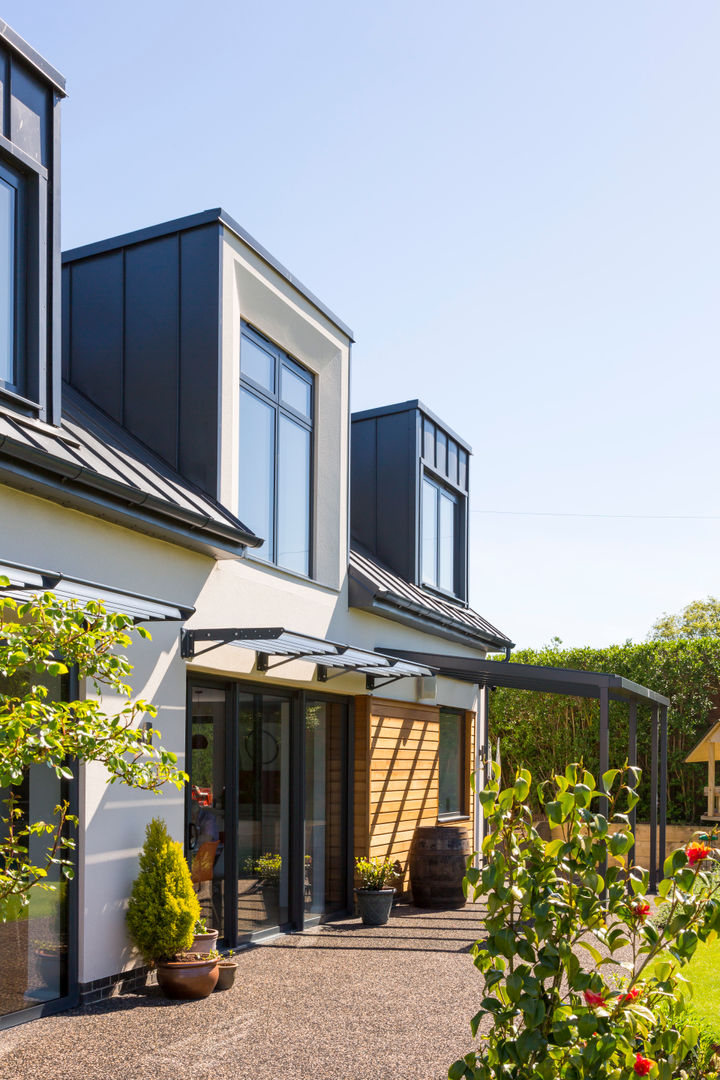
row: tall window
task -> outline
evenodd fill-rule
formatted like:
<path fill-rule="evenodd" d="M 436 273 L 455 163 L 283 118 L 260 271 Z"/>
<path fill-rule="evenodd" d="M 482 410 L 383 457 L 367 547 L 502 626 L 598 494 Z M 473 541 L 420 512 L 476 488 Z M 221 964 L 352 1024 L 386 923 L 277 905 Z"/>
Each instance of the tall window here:
<path fill-rule="evenodd" d="M 312 375 L 250 327 L 244 325 L 241 339 L 240 468 L 239 517 L 266 542 L 255 553 L 280 567 L 310 575 L 311 490 L 314 389 Z"/>
<path fill-rule="evenodd" d="M 456 592 L 456 532 L 457 500 L 456 496 L 425 476 L 422 487 L 422 579 L 423 583 L 453 594 Z"/>
<path fill-rule="evenodd" d="M 439 721 L 439 772 L 438 817 L 466 815 L 466 784 L 465 739 L 466 725 L 464 713 L 448 709 L 441 709 Z"/>
<path fill-rule="evenodd" d="M 22 393 L 24 387 L 22 355 L 23 339 L 22 313 L 24 301 L 21 272 L 22 246 L 20 232 L 22 217 L 22 186 L 19 177 L 0 163 L 0 386 Z"/>

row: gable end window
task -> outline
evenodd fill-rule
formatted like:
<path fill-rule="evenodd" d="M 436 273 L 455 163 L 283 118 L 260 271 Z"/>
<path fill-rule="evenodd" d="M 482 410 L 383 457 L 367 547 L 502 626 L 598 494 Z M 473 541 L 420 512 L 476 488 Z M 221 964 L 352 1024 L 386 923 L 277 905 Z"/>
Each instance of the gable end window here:
<path fill-rule="evenodd" d="M 309 576 L 311 572 L 311 531 L 314 383 L 312 374 L 249 326 L 243 325 L 241 338 L 240 435 L 240 474 L 239 517 L 266 542 L 254 554 L 283 568 Z"/>
<path fill-rule="evenodd" d="M 21 176 L 0 162 L 0 387 L 21 394 L 25 393 L 25 336 L 24 332 L 25 290 L 25 186 Z"/>

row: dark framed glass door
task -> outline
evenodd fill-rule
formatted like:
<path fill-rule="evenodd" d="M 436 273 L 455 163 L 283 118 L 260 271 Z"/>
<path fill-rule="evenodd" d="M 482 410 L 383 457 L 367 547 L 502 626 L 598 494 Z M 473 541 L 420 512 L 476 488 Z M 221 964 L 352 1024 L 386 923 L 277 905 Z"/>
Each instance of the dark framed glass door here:
<path fill-rule="evenodd" d="M 289 925 L 299 927 L 348 908 L 349 887 L 348 826 L 350 819 L 348 708 L 346 701 L 319 695 L 313 697 L 281 687 L 275 690 L 198 676 L 190 682 L 188 698 L 188 739 L 187 854 L 193 880 L 207 924 L 220 931 L 220 942 L 229 947 Z"/>
<path fill-rule="evenodd" d="M 78 1001 L 77 968 L 77 879 L 65 880 L 58 866 L 50 866 L 45 881 L 52 889 L 32 889 L 29 904 L 14 918 L 0 924 L 0 1029 L 34 1017 L 72 1007 Z M 15 809 L 20 811 L 23 819 L 33 821 L 53 821 L 55 807 L 67 800 L 70 814 L 77 814 L 77 780 L 60 779 L 47 765 L 35 764 L 26 770 L 21 783 L 12 789 L 0 789 L 0 819 L 8 816 L 8 798 L 12 792 L 15 798 Z M 78 695 L 76 674 L 72 672 L 62 677 L 46 677 L 33 673 L 32 682 L 46 685 L 49 699 L 69 701 Z M 47 850 L 47 836 L 32 836 L 29 845 L 29 858 L 35 865 L 44 866 Z M 25 688 L 21 676 L 0 680 L 0 689 L 10 696 L 20 695 Z M 7 823 L 0 820 L 0 830 L 7 829 Z"/>

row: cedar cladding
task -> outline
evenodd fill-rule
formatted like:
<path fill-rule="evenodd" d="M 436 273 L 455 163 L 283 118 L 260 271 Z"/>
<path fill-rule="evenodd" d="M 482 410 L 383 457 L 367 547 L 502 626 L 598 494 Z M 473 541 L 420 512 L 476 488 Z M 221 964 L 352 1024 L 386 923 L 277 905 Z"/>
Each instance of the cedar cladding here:
<path fill-rule="evenodd" d="M 356 698 L 355 724 L 355 854 L 397 860 L 403 868 L 403 878 L 395 883 L 397 890 L 405 893 L 409 887 L 408 864 L 411 843 L 417 826 L 438 825 L 438 782 L 439 708 L 364 697 Z M 467 713 L 467 762 L 473 761 L 472 714 Z M 468 783 L 466 793 L 468 828 L 472 827 L 472 808 Z"/>

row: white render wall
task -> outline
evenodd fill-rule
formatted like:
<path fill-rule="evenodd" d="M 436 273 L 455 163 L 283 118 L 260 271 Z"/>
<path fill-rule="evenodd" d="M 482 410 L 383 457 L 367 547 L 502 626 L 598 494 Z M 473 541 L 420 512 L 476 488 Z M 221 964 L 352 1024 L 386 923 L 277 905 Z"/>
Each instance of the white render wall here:
<path fill-rule="evenodd" d="M 215 560 L 20 492 L 0 486 L 0 559 L 32 565 L 197 608 L 187 627 L 279 626 L 365 648 L 381 646 L 472 655 L 472 651 L 364 612 L 347 611 L 347 572 L 339 589 L 322 586 L 249 559 Z M 79 871 L 80 915 L 79 981 L 85 982 L 112 974 L 138 962 L 127 942 L 124 914 L 147 822 L 154 816 L 164 817 L 174 838 L 183 841 L 185 799 L 172 787 L 157 795 L 107 785 L 104 770 L 95 765 L 84 768 L 81 774 Z M 179 623 L 151 624 L 152 642 L 137 641 L 130 654 L 135 669 L 131 682 L 135 695 L 159 705 L 158 725 L 164 746 L 177 753 L 180 767 L 185 767 L 186 687 L 188 669 L 255 681 L 270 687 L 282 685 L 352 696 L 365 693 L 365 676 L 346 674 L 327 683 L 317 683 L 315 666 L 301 661 L 286 664 L 274 675 L 255 672 L 255 652 L 226 645 L 187 665 L 179 656 Z M 437 703 L 472 710 L 477 708 L 477 688 L 469 684 L 440 678 L 437 691 Z M 378 691 L 379 696 L 415 702 L 418 685 L 416 679 L 404 679 Z M 115 702 L 107 696 L 104 703 L 110 712 Z"/>
<path fill-rule="evenodd" d="M 221 423 L 219 453 L 220 469 L 219 500 L 232 512 L 238 515 L 238 495 L 242 469 L 255 467 L 255 462 L 240 462 L 238 452 L 240 423 L 240 341 L 242 321 L 246 321 L 315 375 L 314 457 L 315 469 L 313 480 L 314 507 L 312 544 L 315 579 L 337 590 L 343 582 L 348 560 L 349 365 L 351 341 L 284 278 L 226 227 L 222 242 Z M 252 530 L 253 522 L 245 522 Z"/>

